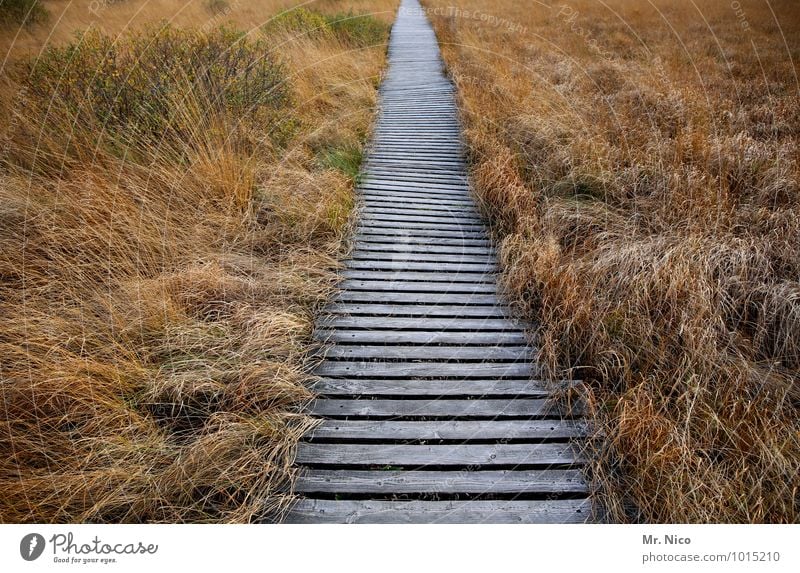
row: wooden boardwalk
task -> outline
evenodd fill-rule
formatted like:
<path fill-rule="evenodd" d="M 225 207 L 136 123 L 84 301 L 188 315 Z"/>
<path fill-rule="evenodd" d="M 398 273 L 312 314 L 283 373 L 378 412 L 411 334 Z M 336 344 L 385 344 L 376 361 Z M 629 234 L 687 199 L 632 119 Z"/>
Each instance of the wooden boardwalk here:
<path fill-rule="evenodd" d="M 497 291 L 496 256 L 470 192 L 452 84 L 444 75 L 434 32 L 416 0 L 404 0 L 390 38 L 388 74 L 381 88 L 381 110 L 359 188 L 362 207 L 351 258 L 347 260 L 339 292 L 315 327 L 318 341 L 330 343 L 325 358 L 316 371 L 318 399 L 310 405 L 310 412 L 324 420 L 299 446 L 296 463 L 302 467 L 296 490 L 302 496 L 285 519 L 295 523 L 452 523 L 583 522 L 593 518 L 581 470 L 582 458 L 573 442 L 585 434 L 582 420 L 566 419 L 546 404 L 548 390 L 536 378 L 537 370 L 522 325 L 514 321 Z"/>

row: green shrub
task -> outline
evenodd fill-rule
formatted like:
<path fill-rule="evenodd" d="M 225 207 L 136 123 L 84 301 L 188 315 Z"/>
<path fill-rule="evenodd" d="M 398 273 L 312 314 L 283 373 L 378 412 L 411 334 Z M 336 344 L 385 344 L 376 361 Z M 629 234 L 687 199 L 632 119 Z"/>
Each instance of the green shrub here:
<path fill-rule="evenodd" d="M 389 33 L 389 25 L 367 14 L 355 14 L 351 11 L 347 13 L 342 13 L 327 17 L 328 23 L 332 31 L 341 40 L 352 47 L 366 47 L 381 44 Z"/>
<path fill-rule="evenodd" d="M 48 13 L 38 0 L 0 0 L 0 23 L 23 23 L 27 24 L 46 21 L 48 17 Z"/>
<path fill-rule="evenodd" d="M 300 35 L 311 37 L 321 37 L 330 36 L 331 30 L 326 16 L 318 12 L 302 8 L 298 8 L 285 11 L 279 14 L 268 22 L 262 29 L 268 33 L 276 31 L 287 31 L 299 36 Z"/>
<path fill-rule="evenodd" d="M 25 63 L 17 71 L 19 80 L 25 87 L 30 112 L 39 114 L 37 128 L 56 136 L 61 129 L 74 138 L 84 132 L 95 138 L 100 131 L 117 139 L 160 142 L 172 134 L 178 142 L 192 139 L 188 136 L 198 127 L 187 120 L 187 113 L 202 117 L 221 114 L 242 126 L 253 125 L 259 133 L 270 132 L 276 141 L 286 139 L 285 126 L 293 125 L 288 109 L 291 99 L 284 66 L 270 57 L 264 41 L 248 41 L 242 33 L 219 27 L 206 34 L 163 25 L 118 40 L 91 29 L 65 47 L 50 47 L 36 60 Z"/>
<path fill-rule="evenodd" d="M 264 26 L 264 31 L 268 33 L 277 30 L 289 31 L 295 34 L 313 38 L 326 37 L 336 38 L 348 46 L 357 47 L 364 47 L 382 43 L 388 34 L 389 26 L 377 19 L 367 14 L 355 14 L 351 12 L 328 15 L 304 8 L 300 8 L 283 12 Z"/>
<path fill-rule="evenodd" d="M 222 14 L 229 10 L 230 6 L 227 0 L 205 0 L 205 6 L 208 11 L 214 14 Z"/>

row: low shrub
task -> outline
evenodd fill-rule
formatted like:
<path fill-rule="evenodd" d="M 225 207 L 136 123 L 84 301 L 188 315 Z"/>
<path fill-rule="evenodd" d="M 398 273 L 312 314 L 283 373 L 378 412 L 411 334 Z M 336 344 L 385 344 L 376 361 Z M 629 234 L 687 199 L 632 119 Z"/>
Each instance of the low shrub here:
<path fill-rule="evenodd" d="M 0 0 L 0 23 L 6 24 L 10 23 L 29 24 L 43 22 L 48 19 L 49 14 L 42 4 L 39 0 Z"/>
<path fill-rule="evenodd" d="M 372 46 L 384 42 L 388 34 L 389 25 L 368 14 L 356 14 L 352 11 L 330 15 L 304 8 L 299 8 L 284 12 L 269 22 L 265 27 L 265 31 L 269 32 L 279 30 L 288 31 L 294 35 L 311 37 L 324 36 L 333 36 L 347 46 L 356 48 Z"/>
<path fill-rule="evenodd" d="M 283 144 L 294 126 L 288 109 L 292 101 L 285 66 L 269 54 L 264 40 L 246 40 L 243 33 L 222 27 L 203 33 L 161 25 L 116 40 L 96 30 L 87 30 L 66 47 L 49 47 L 39 58 L 21 65 L 16 71 L 16 78 L 25 89 L 28 117 L 33 117 L 30 136 L 35 141 L 72 139 L 71 151 L 74 157 L 77 140 L 96 140 L 106 148 L 127 151 L 129 144 L 153 143 L 163 147 L 165 140 L 186 143 L 197 126 L 184 119 L 193 107 L 202 106 L 203 115 L 225 115 L 238 122 L 243 133 L 251 126 L 270 135 L 274 143 Z M 21 163 L 32 167 L 36 162 L 31 156 Z M 40 153 L 38 162 L 47 161 Z"/>
<path fill-rule="evenodd" d="M 364 14 L 355 14 L 351 11 L 346 13 L 340 13 L 327 17 L 328 24 L 335 35 L 346 44 L 353 47 L 365 47 L 377 45 L 383 42 L 389 30 L 388 25 L 372 16 Z"/>

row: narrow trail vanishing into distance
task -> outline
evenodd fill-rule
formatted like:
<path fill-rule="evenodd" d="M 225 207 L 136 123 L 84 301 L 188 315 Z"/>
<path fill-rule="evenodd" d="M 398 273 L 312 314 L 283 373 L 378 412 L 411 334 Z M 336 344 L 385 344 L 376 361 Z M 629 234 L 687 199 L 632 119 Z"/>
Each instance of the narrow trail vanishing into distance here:
<path fill-rule="evenodd" d="M 301 497 L 285 518 L 291 523 L 533 523 L 586 522 L 595 519 L 581 468 L 584 460 L 574 442 L 585 435 L 584 421 L 563 415 L 546 402 L 550 391 L 537 378 L 537 367 L 523 325 L 512 318 L 498 291 L 496 255 L 470 190 L 453 86 L 445 75 L 435 35 L 417 0 L 403 0 L 390 38 L 388 71 L 380 91 L 380 113 L 357 191 L 361 205 L 352 254 L 345 263 L 340 290 L 316 324 L 315 338 L 327 344 L 324 361 L 315 369 L 317 398 L 309 407 L 309 413 L 323 420 L 299 445 L 296 462 L 302 468 L 295 490 Z"/>

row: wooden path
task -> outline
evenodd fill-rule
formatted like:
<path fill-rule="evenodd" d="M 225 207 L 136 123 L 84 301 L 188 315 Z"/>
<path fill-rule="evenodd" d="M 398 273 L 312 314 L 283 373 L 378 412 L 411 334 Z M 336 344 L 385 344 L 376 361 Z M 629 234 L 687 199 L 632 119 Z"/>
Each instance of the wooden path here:
<path fill-rule="evenodd" d="M 318 399 L 310 405 L 310 412 L 324 420 L 299 446 L 296 461 L 303 468 L 295 490 L 302 496 L 285 519 L 291 523 L 436 523 L 583 522 L 592 518 L 586 485 L 580 471 L 582 459 L 573 442 L 585 434 L 582 420 L 566 419 L 546 405 L 547 390 L 536 378 L 536 367 L 522 325 L 514 321 L 497 291 L 497 259 L 469 189 L 452 83 L 444 76 L 435 34 L 416 0 L 404 0 L 390 38 L 388 74 L 381 88 L 381 110 L 359 188 L 362 207 L 351 258 L 347 260 L 340 291 L 316 326 L 316 339 L 329 343 L 325 359 L 316 370 Z"/>

